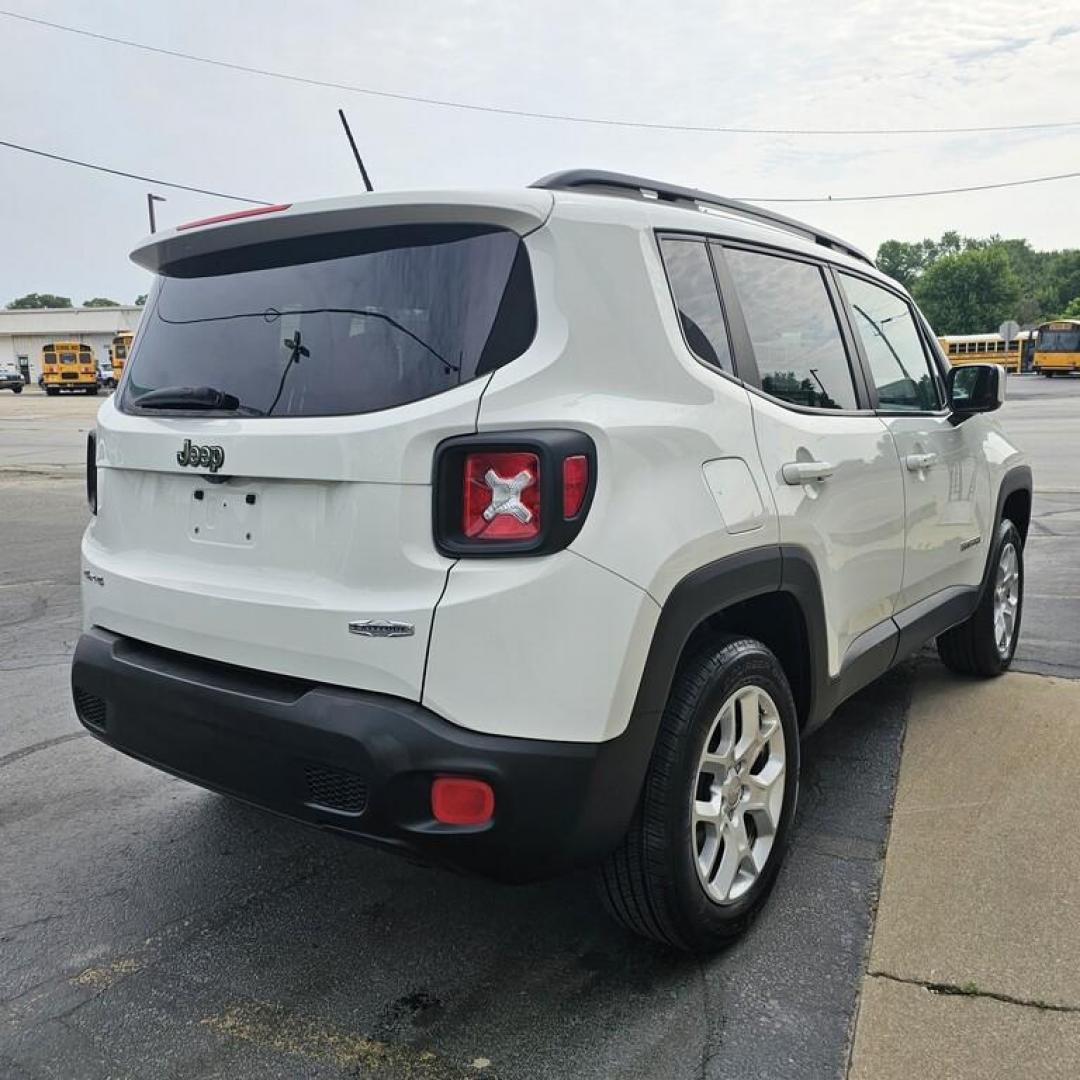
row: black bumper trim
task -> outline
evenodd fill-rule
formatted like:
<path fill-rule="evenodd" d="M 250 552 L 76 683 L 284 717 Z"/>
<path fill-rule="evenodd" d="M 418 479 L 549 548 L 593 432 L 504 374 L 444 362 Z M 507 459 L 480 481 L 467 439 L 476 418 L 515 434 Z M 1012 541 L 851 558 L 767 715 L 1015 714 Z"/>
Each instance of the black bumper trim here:
<path fill-rule="evenodd" d="M 413 701 L 239 668 L 178 653 L 95 628 L 80 637 L 72 663 L 72 690 L 80 720 L 95 737 L 133 757 L 178 776 L 298 820 L 363 840 L 404 850 L 420 858 L 507 881 L 537 880 L 594 862 L 613 848 L 626 830 L 635 806 L 653 740 L 646 726 L 634 725 L 618 738 L 605 743 L 570 743 L 485 735 L 455 726 Z M 447 826 L 434 820 L 430 812 L 430 780 L 437 774 L 465 774 L 486 779 L 496 792 L 494 821 L 479 827 Z M 359 801 L 339 810 L 313 799 L 308 780 L 312 767 L 341 775 L 342 792 Z"/>

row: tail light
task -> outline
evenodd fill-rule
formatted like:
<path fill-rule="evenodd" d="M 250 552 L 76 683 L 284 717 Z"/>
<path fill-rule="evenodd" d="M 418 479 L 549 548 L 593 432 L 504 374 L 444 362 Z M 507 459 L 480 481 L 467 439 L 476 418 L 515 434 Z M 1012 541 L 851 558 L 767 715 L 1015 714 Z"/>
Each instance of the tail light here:
<path fill-rule="evenodd" d="M 98 510 L 97 472 L 96 457 L 96 434 L 92 431 L 88 433 L 86 459 L 86 490 L 89 507 L 92 514 L 96 515 Z"/>
<path fill-rule="evenodd" d="M 532 539 L 540 534 L 541 521 L 539 457 L 533 453 L 499 452 L 469 453 L 465 460 L 462 498 L 464 535 L 471 539 Z"/>
<path fill-rule="evenodd" d="M 580 512 L 588 492 L 590 472 L 588 458 L 584 455 L 574 455 L 563 460 L 563 514 L 565 519 L 570 520 L 575 519 Z"/>
<path fill-rule="evenodd" d="M 579 532 L 587 514 L 596 482 L 596 456 L 592 439 L 580 432 L 561 430 L 463 436 L 443 442 L 436 452 L 434 494 L 435 544 L 443 554 L 455 556 L 482 556 L 547 554 L 565 548 Z"/>

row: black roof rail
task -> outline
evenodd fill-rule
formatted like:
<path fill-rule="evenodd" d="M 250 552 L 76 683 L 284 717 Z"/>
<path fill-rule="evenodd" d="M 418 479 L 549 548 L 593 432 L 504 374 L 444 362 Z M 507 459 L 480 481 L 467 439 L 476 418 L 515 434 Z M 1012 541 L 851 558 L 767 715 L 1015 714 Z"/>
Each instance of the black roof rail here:
<path fill-rule="evenodd" d="M 852 256 L 873 266 L 873 260 L 860 249 L 833 235 L 802 222 L 748 203 L 703 191 L 669 184 L 641 177 L 603 170 L 575 169 L 552 173 L 534 182 L 530 187 L 554 190 L 593 190 L 604 194 L 629 195 L 696 208 L 714 208 L 775 226 L 829 248 Z"/>

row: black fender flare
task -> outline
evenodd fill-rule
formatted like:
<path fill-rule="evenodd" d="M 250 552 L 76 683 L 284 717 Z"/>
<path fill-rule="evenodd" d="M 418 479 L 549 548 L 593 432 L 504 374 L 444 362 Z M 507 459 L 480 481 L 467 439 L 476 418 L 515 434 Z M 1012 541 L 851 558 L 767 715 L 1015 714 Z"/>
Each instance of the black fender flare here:
<path fill-rule="evenodd" d="M 988 537 L 986 562 L 979 590 L 980 599 L 991 585 L 994 568 L 992 564 L 993 541 L 1004 515 L 1004 504 L 1010 496 L 1018 492 L 1026 492 L 1030 501 L 1033 497 L 1033 480 L 1031 468 L 1027 465 L 1017 465 L 1010 468 L 1003 474 L 997 492 L 994 517 L 990 536 Z M 1026 546 L 1026 532 L 1024 538 Z"/>
<path fill-rule="evenodd" d="M 819 578 L 810 553 L 796 547 L 771 544 L 738 552 L 702 566 L 679 581 L 667 596 L 656 625 L 627 727 L 615 741 L 619 744 L 620 770 L 623 781 L 615 814 L 628 826 L 643 784 L 666 703 L 687 643 L 705 621 L 744 601 L 779 592 L 789 592 L 803 613 L 811 656 L 809 702 L 819 701 L 823 678 L 827 684 L 827 668 L 824 608 Z"/>

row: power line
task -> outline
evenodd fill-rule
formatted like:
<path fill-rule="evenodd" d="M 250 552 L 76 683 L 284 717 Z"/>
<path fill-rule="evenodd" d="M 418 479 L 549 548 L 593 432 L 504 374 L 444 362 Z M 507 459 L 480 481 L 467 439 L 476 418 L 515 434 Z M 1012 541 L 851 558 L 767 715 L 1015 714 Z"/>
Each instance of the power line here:
<path fill-rule="evenodd" d="M 252 75 L 257 75 L 289 82 L 381 98 L 474 112 L 541 120 L 609 127 L 694 133 L 794 136 L 927 135 L 993 133 L 1060 129 L 1080 126 L 1080 120 L 1008 125 L 995 125 L 960 127 L 829 129 L 761 128 L 731 126 L 690 125 L 637 121 L 535 111 L 471 103 L 376 89 L 303 76 L 216 59 L 112 36 L 1 9 L 0 15 L 35 25 L 121 46 Z"/>
<path fill-rule="evenodd" d="M 212 196 L 224 199 L 265 206 L 275 205 L 269 202 L 168 181 L 132 173 L 123 170 L 84 161 L 3 140 L 0 140 L 0 146 L 64 163 L 109 174 L 137 180 L 158 186 Z"/>
<path fill-rule="evenodd" d="M 1005 182 L 923 191 L 852 196 L 796 197 L 763 198 L 747 197 L 740 201 L 759 203 L 835 203 L 860 202 L 917 198 L 1009 188 L 1080 177 L 1080 171 L 1062 174 L 1050 175 Z"/>
<path fill-rule="evenodd" d="M 783 197 L 740 197 L 740 201 L 755 203 L 793 203 L 814 204 L 859 202 L 917 198 L 1011 188 L 1080 177 L 1080 171 L 995 183 L 924 191 L 847 196 Z M 164 187 L 262 206 L 275 205 L 270 202 L 163 180 L 80 160 L 0 139 L 0 146 L 67 164 Z"/>

